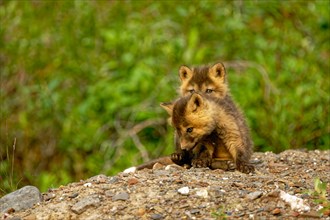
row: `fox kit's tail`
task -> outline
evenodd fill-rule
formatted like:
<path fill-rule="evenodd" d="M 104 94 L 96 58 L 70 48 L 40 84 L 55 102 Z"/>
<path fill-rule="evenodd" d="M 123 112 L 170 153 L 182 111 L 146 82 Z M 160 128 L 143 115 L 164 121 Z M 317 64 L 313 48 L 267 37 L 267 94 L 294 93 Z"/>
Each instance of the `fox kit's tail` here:
<path fill-rule="evenodd" d="M 138 170 L 147 169 L 152 169 L 155 164 L 158 163 L 159 163 L 165 166 L 167 165 L 174 164 L 170 156 L 165 156 L 147 162 L 138 166 L 136 166 L 128 168 L 123 171 L 125 173 L 129 173 L 134 172 Z"/>

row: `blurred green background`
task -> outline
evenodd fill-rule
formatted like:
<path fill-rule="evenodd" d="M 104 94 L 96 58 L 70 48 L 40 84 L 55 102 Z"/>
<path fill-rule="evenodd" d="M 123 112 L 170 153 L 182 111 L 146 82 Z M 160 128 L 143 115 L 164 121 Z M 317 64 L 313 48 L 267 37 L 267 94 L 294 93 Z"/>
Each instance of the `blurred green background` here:
<path fill-rule="evenodd" d="M 173 130 L 166 122 L 167 115 L 158 103 L 175 99 L 179 84 L 178 69 L 183 63 L 189 66 L 214 63 L 220 61 L 226 65 L 232 94 L 247 116 L 255 144 L 255 151 L 269 151 L 278 152 L 288 149 L 329 149 L 330 63 L 330 4 L 328 0 L 308 1 L 171 1 L 92 1 L 78 0 L 74 1 L 0 0 L 0 54 L 1 82 L 0 195 L 27 184 L 37 185 L 42 191 L 73 181 L 78 181 L 101 173 L 113 175 L 128 167 L 162 155 L 170 154 L 173 150 Z"/>

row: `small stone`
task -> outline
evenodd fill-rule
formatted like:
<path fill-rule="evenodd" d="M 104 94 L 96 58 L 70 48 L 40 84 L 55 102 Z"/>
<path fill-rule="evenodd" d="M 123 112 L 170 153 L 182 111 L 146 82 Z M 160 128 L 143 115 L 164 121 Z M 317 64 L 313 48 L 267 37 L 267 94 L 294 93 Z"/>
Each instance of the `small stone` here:
<path fill-rule="evenodd" d="M 71 198 L 75 198 L 80 194 L 76 192 L 74 193 L 73 193 L 67 197 Z"/>
<path fill-rule="evenodd" d="M 141 208 L 137 210 L 136 215 L 141 216 L 143 216 L 146 212 L 147 211 L 143 208 Z"/>
<path fill-rule="evenodd" d="M 207 198 L 208 197 L 208 193 L 207 189 L 200 189 L 196 190 L 196 195 L 200 197 Z"/>
<path fill-rule="evenodd" d="M 114 196 L 114 193 L 110 190 L 106 190 L 108 191 L 105 191 L 104 195 L 105 193 L 105 196 L 110 197 Z"/>
<path fill-rule="evenodd" d="M 165 218 L 160 214 L 153 214 L 149 217 L 151 217 L 151 219 L 156 220 Z"/>
<path fill-rule="evenodd" d="M 272 212 L 273 215 L 277 215 L 281 214 L 281 209 L 277 208 L 275 208 Z"/>
<path fill-rule="evenodd" d="M 125 192 L 120 192 L 122 193 L 119 193 L 112 197 L 112 201 L 116 201 L 120 200 L 125 201 L 129 199 L 129 194 Z"/>
<path fill-rule="evenodd" d="M 38 188 L 37 188 L 33 186 L 26 186 L 9 194 L 8 194 L 4 196 L 0 199 L 0 212 L 5 212 L 10 209 L 14 209 L 16 212 L 22 210 L 24 210 L 28 208 L 31 208 L 33 205 L 42 201 L 42 196 Z"/>
<path fill-rule="evenodd" d="M 92 183 L 88 182 L 89 183 L 85 183 L 83 186 L 87 187 L 91 187 L 92 185 Z"/>
<path fill-rule="evenodd" d="M 200 210 L 198 209 L 194 209 L 190 210 L 191 215 L 192 214 L 196 214 L 200 212 Z"/>
<path fill-rule="evenodd" d="M 43 199 L 44 201 L 48 201 L 56 197 L 56 194 L 52 193 L 48 193 L 44 195 L 43 194 Z"/>
<path fill-rule="evenodd" d="M 111 177 L 109 183 L 112 184 L 118 182 L 118 177 L 114 176 L 115 177 Z"/>
<path fill-rule="evenodd" d="M 106 183 L 108 179 L 109 178 L 105 175 L 103 174 L 99 174 L 101 175 L 94 176 L 86 180 L 89 182 L 102 183 Z"/>
<path fill-rule="evenodd" d="M 80 214 L 87 210 L 87 208 L 91 207 L 92 206 L 96 206 L 100 203 L 100 199 L 98 197 L 92 196 L 94 197 L 87 197 L 82 200 L 81 200 L 74 205 L 73 205 L 71 209 L 74 213 L 79 214 Z"/>
<path fill-rule="evenodd" d="M 127 181 L 128 185 L 134 185 L 138 183 L 139 182 L 138 179 L 134 178 L 131 178 Z"/>
<path fill-rule="evenodd" d="M 178 192 L 183 195 L 188 195 L 189 193 L 189 187 L 183 187 L 179 189 L 178 188 Z"/>
<path fill-rule="evenodd" d="M 237 182 L 233 182 L 233 184 L 231 185 L 241 188 L 245 187 L 244 186 L 244 184 L 242 183 Z"/>
<path fill-rule="evenodd" d="M 137 169 L 136 167 L 131 167 L 126 169 L 122 172 L 125 174 L 131 173 L 135 173 Z"/>
<path fill-rule="evenodd" d="M 185 168 L 181 166 L 174 164 L 170 164 L 172 165 L 167 165 L 165 168 L 165 170 L 185 170 Z"/>
<path fill-rule="evenodd" d="M 259 191 L 254 191 L 256 192 L 252 192 L 248 194 L 247 194 L 246 198 L 250 200 L 254 200 L 262 196 L 263 192 Z"/>

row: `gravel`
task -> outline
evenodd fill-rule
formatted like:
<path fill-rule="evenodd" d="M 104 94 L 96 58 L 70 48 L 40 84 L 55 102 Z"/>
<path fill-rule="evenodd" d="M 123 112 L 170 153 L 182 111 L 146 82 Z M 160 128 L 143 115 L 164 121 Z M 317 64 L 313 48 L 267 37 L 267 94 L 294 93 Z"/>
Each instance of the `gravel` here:
<path fill-rule="evenodd" d="M 323 206 L 330 205 L 329 199 L 330 191 L 330 151 L 320 151 L 288 150 L 278 154 L 269 152 L 263 153 L 254 153 L 252 160 L 256 168 L 256 172 L 252 174 L 244 174 L 237 171 L 233 172 L 226 172 L 222 170 L 211 170 L 207 168 L 197 168 L 185 169 L 173 167 L 159 167 L 155 169 L 147 169 L 131 173 L 119 173 L 115 176 L 111 177 L 100 175 L 82 181 L 69 184 L 56 189 L 52 189 L 42 194 L 43 202 L 37 203 L 31 208 L 24 210 L 1 214 L 3 219 L 27 219 L 31 220 L 38 219 L 222 219 L 226 218 L 249 219 L 294 219 L 298 217 L 307 219 L 311 218 L 330 219 L 330 207 L 326 208 Z M 315 178 L 326 184 L 326 198 L 322 198 L 320 193 L 315 193 L 314 184 Z"/>

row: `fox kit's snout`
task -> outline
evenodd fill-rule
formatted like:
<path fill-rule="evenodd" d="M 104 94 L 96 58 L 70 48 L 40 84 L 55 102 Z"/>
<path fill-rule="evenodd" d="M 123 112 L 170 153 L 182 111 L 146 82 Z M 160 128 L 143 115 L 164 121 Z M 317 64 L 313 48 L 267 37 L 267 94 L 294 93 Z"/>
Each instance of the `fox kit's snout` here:
<path fill-rule="evenodd" d="M 196 141 L 192 140 L 191 142 L 191 140 L 187 140 L 183 138 L 180 138 L 180 146 L 182 150 L 189 150 L 193 149 L 196 144 Z"/>

